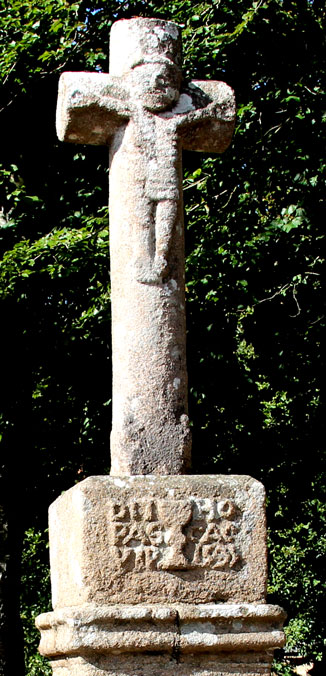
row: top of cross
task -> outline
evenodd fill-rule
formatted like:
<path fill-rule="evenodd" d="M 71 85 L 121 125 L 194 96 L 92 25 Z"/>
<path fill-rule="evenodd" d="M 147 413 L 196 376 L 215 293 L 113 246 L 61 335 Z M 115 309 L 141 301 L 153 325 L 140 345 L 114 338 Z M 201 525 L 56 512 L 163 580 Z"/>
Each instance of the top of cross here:
<path fill-rule="evenodd" d="M 100 73 L 64 73 L 60 79 L 57 115 L 57 129 L 60 140 L 99 145 L 107 144 L 123 121 L 131 118 L 137 109 L 147 110 L 166 118 L 173 118 L 178 128 L 183 149 L 207 152 L 223 152 L 229 145 L 233 131 L 235 115 L 235 104 L 233 90 L 222 81 L 193 81 L 181 87 L 181 37 L 179 27 L 173 23 L 158 19 L 136 18 L 128 20 L 121 20 L 112 25 L 110 44 L 110 74 Z"/>
<path fill-rule="evenodd" d="M 181 71 L 181 39 L 179 26 L 173 22 L 156 19 L 135 18 L 130 20 L 121 20 L 113 24 L 110 36 L 110 71 L 112 75 L 120 76 L 140 65 L 154 63 L 165 63 Z"/>

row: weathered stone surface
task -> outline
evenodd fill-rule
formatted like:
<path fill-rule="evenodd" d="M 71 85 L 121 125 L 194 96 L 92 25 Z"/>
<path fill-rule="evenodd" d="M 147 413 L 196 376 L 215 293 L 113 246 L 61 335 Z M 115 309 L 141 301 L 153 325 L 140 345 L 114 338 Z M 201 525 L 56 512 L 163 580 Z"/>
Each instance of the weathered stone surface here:
<path fill-rule="evenodd" d="M 220 601 L 257 602 L 264 600 L 266 581 L 266 541 L 263 485 L 247 476 L 208 476 L 150 477 L 91 477 L 73 487 L 50 506 L 50 547 L 53 608 L 78 605 L 91 602 L 100 604 L 166 602 L 206 603 Z"/>
<path fill-rule="evenodd" d="M 176 24 L 156 19 L 136 19 L 118 21 L 112 28 L 110 50 L 110 74 L 88 73 L 65 73 L 60 80 L 57 120 L 58 135 L 63 141 L 110 145 L 110 224 L 113 380 L 113 414 L 111 440 L 111 474 L 178 474 L 187 471 L 190 465 L 191 438 L 188 419 L 184 279 L 184 240 L 182 190 L 182 148 L 222 153 L 230 143 L 235 119 L 234 93 L 225 83 L 195 81 L 181 87 L 181 46 L 180 29 Z"/>
<path fill-rule="evenodd" d="M 163 655 L 142 655 L 138 658 L 131 658 L 124 655 L 96 657 L 92 659 L 81 657 L 72 657 L 64 659 L 57 659 L 50 663 L 52 667 L 54 676 L 118 676 L 170 676 L 270 676 L 271 671 L 272 655 L 266 651 L 259 653 L 248 653 L 209 655 L 194 654 L 181 656 L 179 660 Z"/>
<path fill-rule="evenodd" d="M 284 644 L 284 634 L 280 627 L 285 618 L 284 611 L 277 606 L 258 604 L 205 604 L 193 605 L 189 604 L 157 605 L 111 605 L 96 606 L 92 604 L 85 604 L 81 607 L 65 608 L 38 616 L 37 625 L 42 632 L 40 652 L 50 657 L 60 654 L 71 655 L 82 652 L 121 653 L 157 652 L 158 650 L 175 654 L 201 652 L 258 651 L 280 647 Z"/>
<path fill-rule="evenodd" d="M 187 670 L 187 674 L 207 673 L 218 674 L 268 674 L 272 651 L 284 644 L 284 635 L 281 628 L 285 615 L 279 607 L 261 604 L 214 604 L 192 605 L 188 604 L 124 606 L 97 606 L 86 604 L 82 607 L 66 608 L 39 616 L 37 624 L 42 633 L 40 652 L 50 658 L 64 656 L 66 658 L 53 663 L 54 674 L 73 674 L 98 675 L 112 673 L 146 673 L 169 672 L 172 666 L 182 674 Z"/>
<path fill-rule="evenodd" d="M 59 137 L 65 141 L 110 145 L 110 226 L 113 333 L 113 425 L 111 439 L 112 477 L 91 477 L 66 492 L 50 507 L 50 545 L 53 612 L 39 616 L 37 623 L 42 635 L 40 651 L 52 659 L 53 676 L 269 676 L 273 650 L 284 643 L 282 609 L 265 604 L 266 578 L 266 536 L 263 485 L 247 476 L 175 476 L 189 469 L 191 441 L 187 411 L 187 378 L 185 349 L 184 250 L 181 149 L 223 152 L 231 140 L 235 115 L 234 94 L 225 83 L 195 81 L 183 86 L 181 79 L 181 42 L 178 26 L 158 19 L 134 19 L 116 23 L 111 31 L 110 74 L 65 73 L 60 80 L 57 120 Z"/>
<path fill-rule="evenodd" d="M 131 676 L 179 676 L 270 676 L 272 657 L 266 653 L 262 653 L 249 656 L 239 654 L 234 661 L 232 654 L 228 657 L 204 656 L 187 656 L 180 658 L 179 663 L 173 659 L 167 660 L 165 656 L 143 656 L 139 659 L 131 661 L 127 658 L 118 656 L 113 659 L 104 657 L 92 660 L 81 658 L 75 658 L 59 659 L 51 663 L 54 676 L 117 676 Z"/>

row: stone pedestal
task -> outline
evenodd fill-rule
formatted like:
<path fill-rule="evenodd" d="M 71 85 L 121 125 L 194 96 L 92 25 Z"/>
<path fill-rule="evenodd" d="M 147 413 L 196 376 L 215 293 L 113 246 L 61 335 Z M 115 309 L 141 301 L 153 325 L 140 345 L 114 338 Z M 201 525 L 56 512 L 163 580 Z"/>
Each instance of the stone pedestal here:
<path fill-rule="evenodd" d="M 285 636 L 281 630 L 284 614 L 280 607 L 265 604 L 266 568 L 266 535 L 264 509 L 264 489 L 260 483 L 246 476 L 175 476 L 155 477 L 150 475 L 125 477 L 91 477 L 66 492 L 50 507 L 50 534 L 51 574 L 54 612 L 40 615 L 36 621 L 42 635 L 40 652 L 51 659 L 54 676 L 87 676 L 167 674 L 218 676 L 268 676 L 274 649 L 283 645 Z"/>
<path fill-rule="evenodd" d="M 261 604 L 184 604 L 96 606 L 92 604 L 86 604 L 82 607 L 67 608 L 40 615 L 37 623 L 42 635 L 40 650 L 52 660 L 54 676 L 104 676 L 116 674 L 127 676 L 134 674 L 184 676 L 201 674 L 218 676 L 228 674 L 235 676 L 266 676 L 270 674 L 270 668 L 274 649 L 283 645 L 283 633 L 281 629 L 284 613 L 279 607 Z"/>

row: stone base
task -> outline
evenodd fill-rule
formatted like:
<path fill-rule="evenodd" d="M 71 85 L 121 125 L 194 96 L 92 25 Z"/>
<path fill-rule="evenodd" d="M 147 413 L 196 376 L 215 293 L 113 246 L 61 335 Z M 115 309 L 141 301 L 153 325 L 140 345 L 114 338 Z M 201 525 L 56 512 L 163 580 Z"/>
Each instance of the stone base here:
<path fill-rule="evenodd" d="M 182 658 L 178 661 L 173 657 L 157 656 L 153 657 L 147 655 L 136 658 L 117 657 L 107 658 L 103 657 L 99 659 L 77 658 L 60 659 L 50 662 L 53 672 L 53 676 L 176 676 L 270 676 L 272 658 L 262 653 L 257 653 L 249 657 L 245 655 L 229 655 L 216 657 L 211 655 L 199 656 L 192 655 Z"/>
<path fill-rule="evenodd" d="M 50 658 L 54 676 L 153 676 L 176 676 L 227 676 L 269 676 L 274 649 L 284 646 L 284 635 L 281 629 L 285 614 L 277 605 L 244 604 L 209 604 L 133 605 L 97 606 L 90 604 L 78 607 L 60 609 L 39 616 L 36 623 L 41 632 L 40 653 Z"/>
<path fill-rule="evenodd" d="M 63 494 L 50 508 L 50 546 L 53 611 L 39 616 L 36 623 L 41 632 L 40 653 L 50 659 L 54 676 L 269 676 L 274 649 L 284 645 L 282 626 L 285 615 L 281 608 L 265 604 L 266 568 L 266 534 L 263 485 L 247 476 L 148 476 L 90 477 Z"/>
<path fill-rule="evenodd" d="M 265 513 L 265 493 L 262 484 L 247 476 L 146 476 L 124 477 L 89 477 L 60 496 L 50 507 L 50 554 L 53 609 L 90 604 L 98 606 L 109 604 L 164 604 L 185 603 L 189 604 L 226 603 L 263 603 L 265 598 L 267 571 Z"/>

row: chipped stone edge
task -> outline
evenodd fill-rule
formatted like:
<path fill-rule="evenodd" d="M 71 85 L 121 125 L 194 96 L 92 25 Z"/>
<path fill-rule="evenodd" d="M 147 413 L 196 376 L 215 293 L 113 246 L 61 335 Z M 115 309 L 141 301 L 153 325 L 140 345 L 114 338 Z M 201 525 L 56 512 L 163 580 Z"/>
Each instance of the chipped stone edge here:
<path fill-rule="evenodd" d="M 203 653 L 267 651 L 282 647 L 286 641 L 281 628 L 286 615 L 279 606 L 264 604 L 228 604 L 204 604 L 134 605 L 98 606 L 91 604 L 59 609 L 53 612 L 42 614 L 36 618 L 36 625 L 41 632 L 40 654 L 50 658 L 61 655 L 114 654 L 151 652 L 184 653 Z"/>

